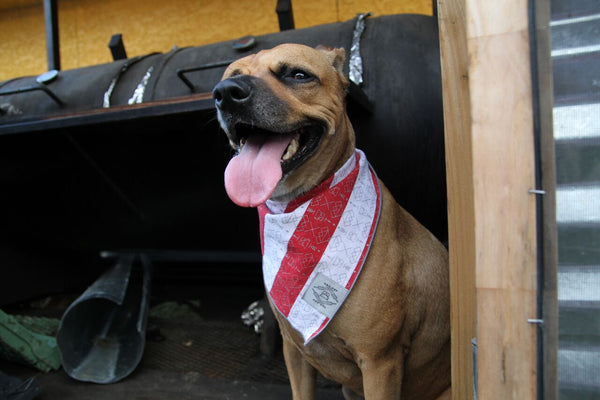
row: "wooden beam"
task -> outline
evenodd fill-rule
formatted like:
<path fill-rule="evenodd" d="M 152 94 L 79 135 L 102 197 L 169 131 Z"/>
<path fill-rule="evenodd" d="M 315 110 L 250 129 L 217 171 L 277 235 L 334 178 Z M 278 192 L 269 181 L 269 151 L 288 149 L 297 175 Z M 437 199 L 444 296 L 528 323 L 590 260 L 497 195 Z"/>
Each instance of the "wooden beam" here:
<path fill-rule="evenodd" d="M 452 393 L 453 399 L 473 400 L 473 361 L 471 340 L 476 337 L 475 248 L 472 145 L 470 131 L 470 109 L 468 71 L 468 59 L 466 29 L 466 18 L 463 0 L 444 1 L 439 0 L 437 9 L 439 25 L 443 94 L 448 202 L 450 274 L 451 295 Z"/>
<path fill-rule="evenodd" d="M 470 367 L 470 337 L 476 333 L 478 344 L 477 362 L 478 400 L 536 399 L 536 326 L 527 320 L 536 317 L 537 271 L 536 224 L 536 200 L 529 190 L 535 188 L 535 164 L 531 67 L 530 63 L 528 2 L 524 0 L 509 0 L 505 2 L 482 2 L 475 0 L 438 0 L 446 139 L 450 249 L 450 271 L 452 299 L 453 399 L 472 399 L 472 371 Z"/>

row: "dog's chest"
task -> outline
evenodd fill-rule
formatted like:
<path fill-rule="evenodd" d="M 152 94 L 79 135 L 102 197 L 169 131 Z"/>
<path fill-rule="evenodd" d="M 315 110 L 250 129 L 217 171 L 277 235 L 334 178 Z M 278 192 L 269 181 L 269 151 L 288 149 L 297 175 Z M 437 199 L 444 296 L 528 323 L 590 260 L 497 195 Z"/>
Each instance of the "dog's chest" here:
<path fill-rule="evenodd" d="M 361 376 L 360 370 L 355 360 L 356 356 L 355 351 L 342 337 L 338 336 L 336 327 L 330 324 L 324 332 L 305 345 L 300 335 L 292 328 L 287 320 L 283 316 L 275 314 L 279 323 L 282 335 L 284 339 L 294 344 L 303 357 L 307 361 L 324 376 L 329 379 L 346 385 L 351 383 L 356 384 L 356 378 Z"/>
<path fill-rule="evenodd" d="M 327 378 L 349 386 L 354 386 L 356 382 L 360 382 L 361 372 L 356 361 L 357 357 L 356 351 L 352 347 L 346 340 L 331 333 L 332 328 L 324 332 L 305 346 L 300 344 L 300 350 L 306 360 L 318 370 Z"/>

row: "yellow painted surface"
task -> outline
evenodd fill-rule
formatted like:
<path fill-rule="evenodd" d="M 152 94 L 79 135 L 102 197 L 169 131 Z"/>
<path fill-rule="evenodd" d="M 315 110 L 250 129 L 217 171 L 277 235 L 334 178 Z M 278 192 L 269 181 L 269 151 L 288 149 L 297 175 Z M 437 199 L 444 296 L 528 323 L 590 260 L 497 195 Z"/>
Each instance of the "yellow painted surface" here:
<path fill-rule="evenodd" d="M 107 44 L 113 34 L 122 33 L 128 57 L 155 52 L 167 52 L 174 46 L 182 47 L 203 45 L 233 39 L 247 35 L 260 35 L 279 31 L 277 15 L 275 11 L 276 0 L 110 0 L 58 0 L 61 70 L 71 69 L 113 61 Z M 43 2 L 39 0 L 0 0 L 0 82 L 14 77 L 39 74 L 47 70 L 47 62 Z M 300 28 L 352 19 L 358 12 L 373 12 L 374 16 L 402 13 L 432 14 L 432 2 L 428 0 L 305 0 L 293 2 L 293 9 L 296 28 Z"/>

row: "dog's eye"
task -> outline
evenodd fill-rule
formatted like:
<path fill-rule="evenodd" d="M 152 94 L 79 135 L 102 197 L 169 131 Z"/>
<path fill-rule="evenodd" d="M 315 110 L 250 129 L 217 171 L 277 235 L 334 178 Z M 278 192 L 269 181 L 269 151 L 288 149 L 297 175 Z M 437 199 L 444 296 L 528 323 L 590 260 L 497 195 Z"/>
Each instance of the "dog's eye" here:
<path fill-rule="evenodd" d="M 306 80 L 311 78 L 311 76 L 307 73 L 305 71 L 299 70 L 293 70 L 290 75 L 291 75 L 292 78 L 296 80 Z"/>
<path fill-rule="evenodd" d="M 241 71 L 238 69 L 236 69 L 232 71 L 231 72 L 228 77 L 229 78 L 236 76 L 241 75 Z"/>
<path fill-rule="evenodd" d="M 293 68 L 285 69 L 281 72 L 282 78 L 292 81 L 295 83 L 304 83 L 309 82 L 314 80 L 316 78 L 311 74 L 301 69 Z"/>

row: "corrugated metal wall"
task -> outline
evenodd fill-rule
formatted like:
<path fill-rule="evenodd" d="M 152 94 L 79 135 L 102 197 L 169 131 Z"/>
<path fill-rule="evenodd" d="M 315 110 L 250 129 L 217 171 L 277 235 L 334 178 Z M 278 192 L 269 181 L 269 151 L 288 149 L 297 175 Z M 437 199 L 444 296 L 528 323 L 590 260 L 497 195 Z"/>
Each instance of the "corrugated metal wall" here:
<path fill-rule="evenodd" d="M 554 79 L 554 127 L 557 179 L 557 217 L 559 248 L 558 296 L 559 300 L 559 348 L 558 359 L 560 400 L 583 400 L 600 399 L 600 0 L 553 0 L 551 30 Z"/>

